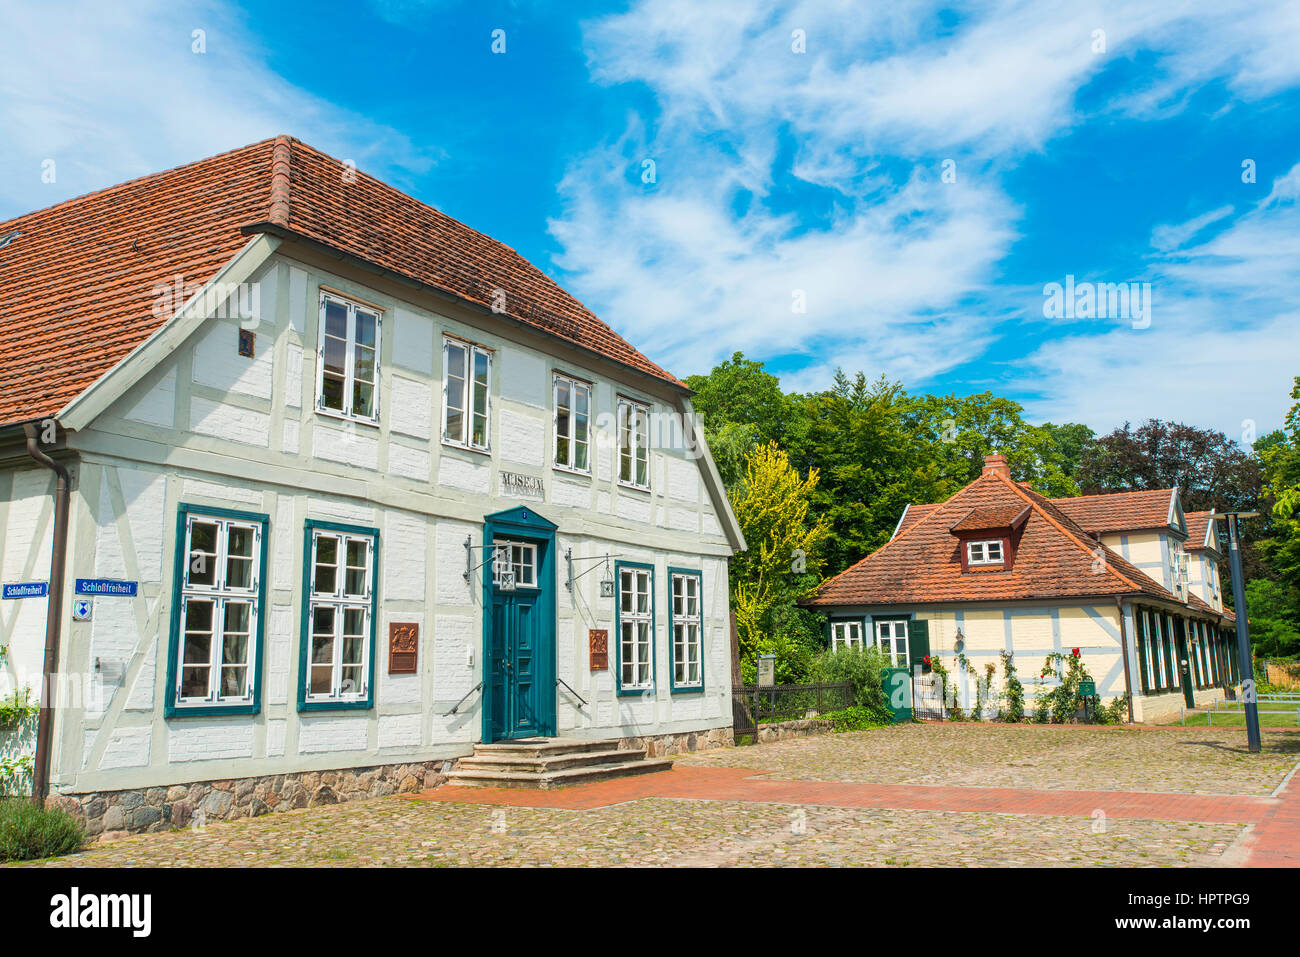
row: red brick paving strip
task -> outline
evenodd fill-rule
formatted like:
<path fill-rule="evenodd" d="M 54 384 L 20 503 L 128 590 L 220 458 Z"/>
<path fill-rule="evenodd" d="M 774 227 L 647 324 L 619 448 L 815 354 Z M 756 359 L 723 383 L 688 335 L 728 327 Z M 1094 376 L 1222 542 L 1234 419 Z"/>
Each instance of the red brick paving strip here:
<path fill-rule="evenodd" d="M 1245 867 L 1300 867 L 1300 774 L 1293 773 L 1289 781 L 1254 829 Z"/>
<path fill-rule="evenodd" d="M 1114 791 L 1090 791 L 772 780 L 754 777 L 765 772 L 756 769 L 679 766 L 670 771 L 545 791 L 447 786 L 407 796 L 412 799 L 464 803 L 585 810 L 650 797 L 835 806 L 1075 816 L 1090 817 L 1098 808 L 1108 817 L 1133 819 L 1257 823 L 1257 846 L 1268 844 L 1272 864 L 1300 866 L 1300 788 L 1294 779 L 1281 798 Z"/>

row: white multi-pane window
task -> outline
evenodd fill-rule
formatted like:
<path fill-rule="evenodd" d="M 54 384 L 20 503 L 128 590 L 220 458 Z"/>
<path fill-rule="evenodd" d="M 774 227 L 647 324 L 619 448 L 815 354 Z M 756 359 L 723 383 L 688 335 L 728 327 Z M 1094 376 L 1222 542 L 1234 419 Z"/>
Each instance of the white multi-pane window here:
<path fill-rule="evenodd" d="M 1172 616 L 1164 615 L 1164 632 L 1168 648 L 1168 652 L 1172 667 L 1168 676 L 1168 681 L 1171 687 L 1181 689 L 1181 663 L 1178 644 L 1175 640 L 1175 634 Z"/>
<path fill-rule="evenodd" d="M 557 467 L 584 473 L 589 473 L 591 401 L 591 386 L 587 383 L 556 373 L 554 380 L 555 419 L 554 424 L 554 462 Z"/>
<path fill-rule="evenodd" d="M 185 520 L 185 563 L 181 584 L 179 627 L 175 640 L 179 647 L 174 694 L 177 707 L 253 704 L 255 677 L 252 670 L 259 635 L 262 522 L 192 513 Z"/>
<path fill-rule="evenodd" d="M 1161 687 L 1160 650 L 1159 645 L 1160 640 L 1155 618 L 1148 611 L 1143 611 L 1145 638 L 1145 650 L 1148 678 L 1148 687 L 1154 691 Z"/>
<path fill-rule="evenodd" d="M 693 573 L 672 573 L 671 578 L 672 600 L 673 656 L 673 683 L 676 688 L 702 687 L 703 630 L 702 625 L 701 576 Z"/>
<path fill-rule="evenodd" d="M 831 637 L 832 651 L 848 647 L 863 647 L 863 622 L 856 620 L 849 621 L 832 621 L 831 626 Z"/>
<path fill-rule="evenodd" d="M 321 296 L 318 360 L 317 409 L 365 421 L 378 421 L 380 311 L 372 307 L 358 304 L 324 292 Z"/>
<path fill-rule="evenodd" d="M 636 567 L 621 567 L 619 571 L 619 592 L 620 689 L 624 691 L 650 689 L 653 685 L 652 656 L 653 622 L 653 607 L 652 598 L 653 570 Z"/>
<path fill-rule="evenodd" d="M 496 541 L 492 571 L 494 584 L 500 588 L 504 572 L 512 572 L 515 587 L 537 587 L 537 546 L 532 543 L 508 541 Z"/>
<path fill-rule="evenodd" d="M 968 565 L 976 565 L 1002 564 L 1003 560 L 1002 540 L 994 540 L 967 542 Z"/>
<path fill-rule="evenodd" d="M 619 453 L 619 483 L 647 490 L 650 486 L 649 469 L 649 406 L 620 397 L 617 420 Z"/>
<path fill-rule="evenodd" d="M 909 662 L 907 643 L 907 622 L 904 618 L 896 620 L 878 620 L 875 624 L 876 644 L 894 667 L 907 667 Z"/>
<path fill-rule="evenodd" d="M 490 420 L 489 389 L 491 369 L 491 352 L 483 347 L 448 337 L 444 341 L 443 440 L 454 445 L 486 451 L 490 448 Z"/>
<path fill-rule="evenodd" d="M 370 648 L 374 599 L 373 591 L 375 552 L 375 536 L 356 532 L 317 528 L 312 531 L 307 625 L 309 632 L 309 660 L 307 672 L 306 700 L 310 702 L 355 701 L 366 699 L 370 685 Z"/>

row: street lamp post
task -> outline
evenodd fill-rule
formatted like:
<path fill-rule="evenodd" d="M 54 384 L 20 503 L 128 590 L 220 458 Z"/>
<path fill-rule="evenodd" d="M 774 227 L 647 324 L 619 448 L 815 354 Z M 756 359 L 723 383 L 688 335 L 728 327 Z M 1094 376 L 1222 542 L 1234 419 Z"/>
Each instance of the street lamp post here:
<path fill-rule="evenodd" d="M 1248 748 L 1251 753 L 1259 753 L 1261 749 L 1261 739 L 1251 651 L 1249 641 L 1248 616 L 1239 544 L 1238 519 L 1258 517 L 1258 512 L 1226 512 L 1228 530 L 1230 557 L 1236 624 L 1237 650 L 1242 680 L 1242 694 L 1247 728 Z"/>

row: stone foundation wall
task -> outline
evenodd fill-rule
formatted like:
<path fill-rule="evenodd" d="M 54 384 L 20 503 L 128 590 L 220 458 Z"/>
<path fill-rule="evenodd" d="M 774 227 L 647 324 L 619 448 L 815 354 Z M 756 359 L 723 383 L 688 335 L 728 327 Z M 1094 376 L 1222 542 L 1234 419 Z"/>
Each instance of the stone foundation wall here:
<path fill-rule="evenodd" d="M 760 724 L 757 729 L 756 743 L 763 743 L 786 740 L 822 734 L 833 733 L 835 723 L 826 719 L 804 719 L 794 721 L 766 724 Z"/>
<path fill-rule="evenodd" d="M 1157 695 L 1137 696 L 1135 700 L 1137 714 L 1135 715 L 1137 722 L 1165 724 L 1179 721 L 1180 709 L 1186 707 L 1185 698 L 1181 691 Z M 1225 696 L 1221 688 L 1217 686 L 1194 692 L 1194 700 L 1198 708 L 1207 706 L 1212 701 L 1224 700 Z"/>
<path fill-rule="evenodd" d="M 690 752 L 734 745 L 732 729 L 728 727 L 696 731 L 621 738 L 616 742 L 619 749 L 646 749 L 647 757 L 662 757 Z"/>
<path fill-rule="evenodd" d="M 144 789 L 80 794 L 52 794 L 46 804 L 61 808 L 81 820 L 91 840 L 102 840 L 130 833 L 146 833 L 262 815 L 269 813 L 419 791 L 443 784 L 454 761 L 433 761 L 326 771 L 317 771 L 211 781 Z"/>

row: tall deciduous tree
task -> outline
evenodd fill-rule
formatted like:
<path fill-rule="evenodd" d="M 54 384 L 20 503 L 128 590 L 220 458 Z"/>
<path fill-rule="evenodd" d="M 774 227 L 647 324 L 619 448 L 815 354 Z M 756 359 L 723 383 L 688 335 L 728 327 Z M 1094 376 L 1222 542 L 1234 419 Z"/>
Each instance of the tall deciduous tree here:
<path fill-rule="evenodd" d="M 1151 418 L 1135 430 L 1129 423 L 1086 445 L 1080 458 L 1077 480 L 1084 494 L 1177 487 L 1181 488 L 1185 506 L 1189 511 L 1255 508 L 1259 503 L 1264 484 L 1261 464 L 1222 432 Z"/>
<path fill-rule="evenodd" d="M 1271 521 L 1268 536 L 1259 543 L 1259 548 L 1275 581 L 1258 584 L 1251 580 L 1247 596 L 1253 638 L 1270 654 L 1300 654 L 1300 643 L 1293 639 L 1300 630 L 1300 376 L 1297 376 L 1291 394 L 1294 404 L 1285 419 L 1283 430 L 1264 437 L 1256 444 L 1266 478 Z"/>
<path fill-rule="evenodd" d="M 780 679 L 788 680 L 798 668 L 800 637 L 798 623 L 800 613 L 795 604 L 819 585 L 824 561 L 823 548 L 830 530 L 827 522 L 810 515 L 811 497 L 820 479 L 815 469 L 802 478 L 792 466 L 786 453 L 770 442 L 756 447 L 748 457 L 743 484 L 733 498 L 733 508 L 749 549 L 731 559 L 732 599 L 736 617 L 742 667 L 752 668 L 757 652 L 777 652 Z"/>

